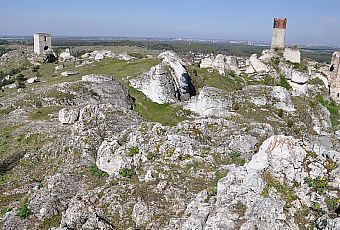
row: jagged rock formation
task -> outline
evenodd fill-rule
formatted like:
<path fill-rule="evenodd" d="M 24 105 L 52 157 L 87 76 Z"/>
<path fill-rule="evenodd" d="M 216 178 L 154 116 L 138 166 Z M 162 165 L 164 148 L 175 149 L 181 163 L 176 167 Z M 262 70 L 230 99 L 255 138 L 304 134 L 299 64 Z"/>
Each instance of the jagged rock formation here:
<path fill-rule="evenodd" d="M 203 59 L 200 65 L 200 68 L 211 68 L 217 70 L 221 75 L 225 75 L 228 71 L 233 71 L 238 74 L 239 72 L 240 74 L 240 70 L 237 63 L 237 58 L 232 56 L 227 56 L 220 54 L 219 54 L 214 58 L 216 59 L 208 58 Z"/>
<path fill-rule="evenodd" d="M 158 56 L 163 59 L 162 63 L 156 66 L 152 67 L 149 72 L 135 79 L 130 80 L 131 86 L 141 91 L 149 98 L 153 101 L 160 104 L 173 103 L 179 101 L 185 101 L 195 94 L 195 89 L 192 84 L 191 79 L 181 59 L 177 55 L 172 52 L 164 52 Z"/>

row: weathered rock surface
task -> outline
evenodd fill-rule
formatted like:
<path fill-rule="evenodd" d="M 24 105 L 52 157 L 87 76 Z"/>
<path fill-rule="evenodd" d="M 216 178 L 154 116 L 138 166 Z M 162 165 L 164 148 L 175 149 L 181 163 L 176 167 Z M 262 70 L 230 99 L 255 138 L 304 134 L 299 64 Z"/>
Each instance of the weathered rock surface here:
<path fill-rule="evenodd" d="M 63 108 L 63 109 L 59 111 L 59 121 L 63 124 L 73 124 L 78 120 L 79 116 L 79 110 L 75 109 L 73 109 Z"/>
<path fill-rule="evenodd" d="M 200 63 L 200 68 L 211 68 L 217 70 L 221 75 L 225 75 L 228 71 L 233 71 L 236 73 L 240 73 L 240 69 L 238 68 L 237 59 L 236 57 L 231 56 L 227 56 L 220 54 L 219 54 L 214 58 L 216 59 L 207 58 L 203 59 L 201 65 Z"/>
<path fill-rule="evenodd" d="M 159 55 L 159 58 L 163 58 L 163 63 L 153 67 L 149 72 L 135 79 L 130 80 L 131 86 L 141 91 L 154 102 L 161 104 L 169 103 L 173 103 L 179 101 L 184 101 L 189 100 L 191 96 L 195 94 L 195 90 L 190 77 L 186 69 L 183 65 L 182 60 L 175 54 L 171 52 L 166 52 Z"/>

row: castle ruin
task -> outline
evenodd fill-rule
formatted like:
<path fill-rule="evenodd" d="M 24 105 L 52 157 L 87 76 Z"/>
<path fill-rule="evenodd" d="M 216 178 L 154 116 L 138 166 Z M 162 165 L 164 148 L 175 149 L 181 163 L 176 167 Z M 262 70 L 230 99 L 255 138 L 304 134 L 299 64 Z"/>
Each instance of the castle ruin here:
<path fill-rule="evenodd" d="M 37 33 L 35 34 L 34 35 L 34 53 L 39 54 L 44 54 L 48 52 L 48 51 L 52 51 L 52 39 L 51 34 L 47 33 Z"/>
<path fill-rule="evenodd" d="M 337 102 L 340 103 L 340 52 L 335 52 L 333 55 L 332 59 L 332 63 L 330 69 L 331 73 L 330 80 L 330 94 L 333 99 Z"/>
<path fill-rule="evenodd" d="M 285 37 L 287 21 L 287 18 L 274 18 L 274 22 L 272 40 L 271 48 L 274 49 L 281 49 L 285 48 Z"/>

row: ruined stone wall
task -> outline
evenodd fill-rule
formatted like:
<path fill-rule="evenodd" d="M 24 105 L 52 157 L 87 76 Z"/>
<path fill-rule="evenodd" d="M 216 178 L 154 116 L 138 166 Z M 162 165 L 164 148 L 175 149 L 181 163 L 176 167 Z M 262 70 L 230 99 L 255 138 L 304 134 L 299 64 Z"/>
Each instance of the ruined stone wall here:
<path fill-rule="evenodd" d="M 340 103 L 340 52 L 336 52 L 333 54 L 331 67 L 332 73 L 331 71 L 330 86 L 330 93 L 332 98 L 339 103 Z"/>
<path fill-rule="evenodd" d="M 274 21 L 272 40 L 271 48 L 273 49 L 280 48 L 284 48 L 285 46 L 285 37 L 287 20 L 286 18 L 282 19 L 278 18 L 275 18 Z"/>
<path fill-rule="evenodd" d="M 34 52 L 38 54 L 42 54 L 52 50 L 52 41 L 51 34 L 45 33 L 36 33 L 38 34 L 34 34 Z"/>

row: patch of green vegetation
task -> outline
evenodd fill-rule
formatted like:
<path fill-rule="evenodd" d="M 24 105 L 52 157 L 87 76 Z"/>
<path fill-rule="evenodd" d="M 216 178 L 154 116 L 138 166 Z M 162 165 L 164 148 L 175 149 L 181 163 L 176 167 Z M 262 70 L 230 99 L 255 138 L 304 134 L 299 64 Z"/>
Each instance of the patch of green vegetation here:
<path fill-rule="evenodd" d="M 55 214 L 57 215 L 54 215 L 48 218 L 44 219 L 44 220 L 40 226 L 39 226 L 40 228 L 38 229 L 45 230 L 49 230 L 49 229 L 58 227 L 60 225 L 62 217 L 60 214 Z"/>
<path fill-rule="evenodd" d="M 231 164 L 235 164 L 239 166 L 243 166 L 246 162 L 246 161 L 241 155 L 241 153 L 237 152 L 233 152 L 229 154 L 228 155 L 229 159 L 228 163 Z"/>
<path fill-rule="evenodd" d="M 261 195 L 265 197 L 268 197 L 270 188 L 275 188 L 278 192 L 282 194 L 283 198 L 287 203 L 289 206 L 290 204 L 290 203 L 298 198 L 295 194 L 294 189 L 293 187 L 286 185 L 280 182 L 269 174 L 269 173 L 265 172 L 262 177 L 266 184 L 266 187 L 262 190 Z"/>
<path fill-rule="evenodd" d="M 112 187 L 116 186 L 120 183 L 118 182 L 120 181 L 113 179 L 109 182 L 109 186 Z"/>
<path fill-rule="evenodd" d="M 25 202 L 25 203 L 22 204 L 20 208 L 19 208 L 17 213 L 16 215 L 22 219 L 26 219 L 29 216 L 33 214 L 31 210 L 29 209 L 28 205 L 29 204 Z"/>
<path fill-rule="evenodd" d="M 317 158 L 317 154 L 315 152 L 311 151 L 307 151 L 307 152 L 306 158 L 309 159 L 307 158 L 316 159 Z"/>
<path fill-rule="evenodd" d="M 99 169 L 96 165 L 93 165 L 89 167 L 89 171 L 91 174 L 92 175 L 98 177 L 104 177 L 109 175 L 105 172 Z"/>
<path fill-rule="evenodd" d="M 247 206 L 240 201 L 238 201 L 234 206 L 233 204 L 233 208 L 235 212 L 241 216 L 244 216 L 246 212 L 247 208 Z"/>
<path fill-rule="evenodd" d="M 320 78 L 316 77 L 317 78 L 314 78 L 308 81 L 308 84 L 317 85 L 323 85 L 321 86 L 326 85 L 324 83 Z"/>
<path fill-rule="evenodd" d="M 13 210 L 13 208 L 11 207 L 2 207 L 0 210 L 0 218 L 4 217 L 5 214 Z"/>
<path fill-rule="evenodd" d="M 139 148 L 135 146 L 136 147 L 131 147 L 129 150 L 127 155 L 130 157 L 132 157 L 138 154 L 139 152 Z"/>
<path fill-rule="evenodd" d="M 319 177 L 315 179 L 312 179 L 307 177 L 306 179 L 305 177 L 305 182 L 307 183 L 309 187 L 313 188 L 318 194 L 323 195 L 326 191 L 328 188 L 328 183 L 326 179 L 322 177 Z"/>
<path fill-rule="evenodd" d="M 164 125 L 173 126 L 177 125 L 178 123 L 187 119 L 190 114 L 191 113 L 187 113 L 188 115 L 180 116 L 178 114 L 179 111 L 184 111 L 179 107 L 168 104 L 158 104 L 153 102 L 149 99 L 142 93 L 131 87 L 129 87 L 130 94 L 136 99 L 135 104 L 136 104 L 134 110 L 141 116 L 145 119 L 151 121 L 160 123 Z"/>
<path fill-rule="evenodd" d="M 218 72 L 214 71 L 210 74 L 207 69 L 201 69 L 197 67 L 193 66 L 189 67 L 189 73 L 190 73 L 192 77 L 192 81 L 196 89 L 197 90 L 203 87 L 204 86 L 214 87 L 220 89 L 221 89 L 227 92 L 231 92 L 239 90 L 241 90 L 245 82 L 242 78 L 238 76 L 233 72 L 229 72 L 224 76 L 220 75 Z"/>
<path fill-rule="evenodd" d="M 303 59 L 302 58 L 300 63 L 291 63 L 289 64 L 293 65 L 293 69 L 297 70 L 301 72 L 308 72 L 308 63 Z"/>
<path fill-rule="evenodd" d="M 325 167 L 329 172 L 335 170 L 338 166 L 337 162 L 334 161 L 330 159 L 327 159 L 325 165 Z"/>
<path fill-rule="evenodd" d="M 315 212 L 320 216 L 324 214 L 324 212 L 321 207 L 320 203 L 317 202 L 313 202 L 312 207 L 311 205 L 311 210 Z"/>
<path fill-rule="evenodd" d="M 216 187 L 212 187 L 207 189 L 209 190 L 207 191 L 209 196 L 217 196 L 217 188 Z"/>
<path fill-rule="evenodd" d="M 337 104 L 334 100 L 328 101 L 327 101 L 322 97 L 324 96 L 319 95 L 317 97 L 316 95 L 316 100 L 322 105 L 327 108 L 327 109 L 330 113 L 331 114 L 330 119 L 332 124 L 334 128 L 338 127 L 340 124 L 340 105 Z"/>
<path fill-rule="evenodd" d="M 14 111 L 14 108 L 3 108 L 5 109 L 0 109 L 0 116 L 8 115 L 10 112 Z"/>
<path fill-rule="evenodd" d="M 132 169 L 124 168 L 120 170 L 119 173 L 122 177 L 128 178 L 132 178 L 134 175 L 135 174 L 133 170 Z"/>
<path fill-rule="evenodd" d="M 334 198 L 326 198 L 325 201 L 328 208 L 330 212 L 334 211 L 333 212 L 340 206 L 340 199 Z"/>
<path fill-rule="evenodd" d="M 288 90 L 292 89 L 292 88 L 288 82 L 284 75 L 280 75 L 280 81 L 278 85 L 279 86 L 283 87 Z"/>
<path fill-rule="evenodd" d="M 153 160 L 157 158 L 158 156 L 158 154 L 153 152 L 149 152 L 146 157 L 147 157 L 148 160 Z"/>
<path fill-rule="evenodd" d="M 51 90 L 53 91 L 50 91 L 46 93 L 45 93 L 44 97 L 54 98 L 56 101 L 60 103 L 60 102 L 70 100 L 72 100 L 76 97 L 72 94 L 66 93 L 55 90 Z"/>
<path fill-rule="evenodd" d="M 55 113 L 59 111 L 62 108 L 59 106 L 52 106 L 48 107 L 45 107 L 39 108 L 35 110 L 29 114 L 30 119 L 35 120 L 48 120 L 50 119 L 50 115 Z"/>

